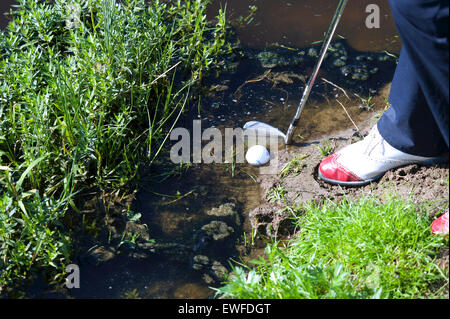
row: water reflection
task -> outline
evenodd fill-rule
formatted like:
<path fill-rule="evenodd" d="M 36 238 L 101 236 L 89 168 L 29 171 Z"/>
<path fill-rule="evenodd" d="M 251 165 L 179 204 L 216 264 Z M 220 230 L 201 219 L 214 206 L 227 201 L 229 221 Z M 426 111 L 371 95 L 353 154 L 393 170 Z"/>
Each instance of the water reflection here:
<path fill-rule="evenodd" d="M 216 0 L 210 8 L 210 12 L 217 12 L 218 8 L 226 6 L 229 19 L 236 19 L 240 16 L 246 17 L 249 13 L 249 6 L 255 6 L 259 9 L 254 14 L 252 22 L 237 31 L 238 37 L 244 46 L 261 49 L 271 43 L 277 42 L 284 45 L 299 47 L 309 46 L 312 42 L 321 40 L 327 30 L 339 1 L 321 0 L 284 0 L 280 1 L 266 0 Z M 381 51 L 389 49 L 393 52 L 399 52 L 401 44 L 397 36 L 397 32 L 392 17 L 389 5 L 387 0 L 361 0 L 357 1 L 349 1 L 339 25 L 335 37 L 343 36 L 347 39 L 350 46 L 359 51 Z M 377 4 L 380 9 L 380 29 L 368 29 L 365 25 L 365 20 L 367 16 L 366 7 L 370 4 Z"/>

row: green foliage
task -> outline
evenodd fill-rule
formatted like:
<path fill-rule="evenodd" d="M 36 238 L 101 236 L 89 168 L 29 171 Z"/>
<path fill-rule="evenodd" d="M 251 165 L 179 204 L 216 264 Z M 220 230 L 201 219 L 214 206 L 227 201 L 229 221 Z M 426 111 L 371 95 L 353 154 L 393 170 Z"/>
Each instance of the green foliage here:
<path fill-rule="evenodd" d="M 448 246 L 448 239 L 432 235 L 430 229 L 430 219 L 424 215 L 424 211 L 411 202 L 393 198 L 385 202 L 372 198 L 363 198 L 357 202 L 346 200 L 340 203 L 326 202 L 321 204 L 313 203 L 306 207 L 297 209 L 296 225 L 301 231 L 299 235 L 292 239 L 287 247 L 280 247 L 279 243 L 269 244 L 266 249 L 266 257 L 252 262 L 256 266 L 236 266 L 226 285 L 217 290 L 218 295 L 234 298 L 424 298 L 443 297 L 443 291 L 448 284 L 448 268 L 444 272 L 434 261 L 439 249 Z"/>
<path fill-rule="evenodd" d="M 372 100 L 373 98 L 374 97 L 369 94 L 370 95 L 366 98 L 364 98 L 358 95 L 359 94 L 353 94 L 356 96 L 360 99 L 361 103 L 359 106 L 360 109 L 368 111 L 372 110 L 374 106 L 374 102 Z"/>
<path fill-rule="evenodd" d="M 288 192 L 289 191 L 285 189 L 284 186 L 280 185 L 280 186 L 270 189 L 266 196 L 266 199 L 270 202 L 284 202 L 286 201 L 285 196 Z"/>
<path fill-rule="evenodd" d="M 60 277 L 70 254 L 67 236 L 58 231 L 60 217 L 67 204 L 67 200 L 57 201 L 46 196 L 41 197 L 37 190 L 22 191 L 19 182 L 15 184 L 11 181 L 12 177 L 10 171 L 1 170 L 0 205 L 0 286 L 11 284 L 13 280 L 26 280 L 35 268 L 39 269 L 43 267 L 50 268 L 55 276 L 48 280 L 53 280 Z M 47 271 L 45 275 L 51 273 Z"/>
<path fill-rule="evenodd" d="M 338 263 L 331 265 L 320 265 L 296 264 L 278 248 L 276 244 L 268 246 L 265 251 L 268 260 L 261 259 L 252 261 L 257 265 L 254 269 L 250 269 L 246 272 L 243 267 L 234 267 L 232 280 L 217 290 L 217 294 L 224 297 L 244 299 L 317 299 L 321 298 L 328 299 L 336 298 L 340 299 L 359 298 L 378 298 L 378 291 L 357 291 L 351 281 L 351 274 L 345 270 L 342 264 Z"/>
<path fill-rule="evenodd" d="M 51 1 L 19 0 L 10 23 L 6 31 L 0 33 L 0 139 L 2 218 L 2 230 L 12 235 L 0 235 L 1 259 L 9 267 L 1 272 L 0 285 L 13 278 L 20 279 L 29 267 L 50 263 L 44 252 L 58 257 L 65 256 L 66 243 L 55 225 L 70 205 L 74 206 L 70 196 L 86 185 L 94 185 L 100 188 L 121 187 L 136 175 L 139 162 L 152 163 L 160 152 L 171 128 L 184 110 L 193 85 L 199 83 L 206 72 L 218 63 L 218 57 L 227 52 L 225 14 L 221 9 L 213 25 L 206 20 L 207 0 L 177 1 L 170 2 L 135 0 L 59 0 Z M 21 248 L 20 244 L 34 228 L 35 241 L 30 240 Z M 25 209 L 30 219 L 30 225 L 26 222 Z M 29 229 L 22 229 L 23 225 L 29 225 Z M 41 218 L 40 214 L 49 215 Z"/>
<path fill-rule="evenodd" d="M 333 153 L 334 151 L 334 147 L 331 145 L 330 140 L 326 139 L 326 140 L 321 141 L 321 143 L 317 145 L 316 146 L 320 153 L 323 158 L 327 157 Z"/>
<path fill-rule="evenodd" d="M 302 163 L 302 160 L 308 157 L 308 154 L 303 154 L 305 155 L 300 155 L 296 156 L 290 161 L 285 164 L 280 172 L 280 178 L 284 178 L 288 176 L 297 176 L 302 170 L 305 164 Z"/>

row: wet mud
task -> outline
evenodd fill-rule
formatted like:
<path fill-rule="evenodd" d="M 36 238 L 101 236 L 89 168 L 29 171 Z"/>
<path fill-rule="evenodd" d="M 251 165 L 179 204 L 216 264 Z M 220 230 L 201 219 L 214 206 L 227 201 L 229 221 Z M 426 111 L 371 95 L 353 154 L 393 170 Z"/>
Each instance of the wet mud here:
<path fill-rule="evenodd" d="M 278 174 L 270 175 L 261 175 L 258 180 L 261 188 L 261 198 L 262 204 L 249 212 L 251 225 L 260 236 L 268 238 L 288 239 L 295 235 L 300 230 L 293 228 L 289 222 L 290 213 L 284 209 L 288 205 L 297 207 L 311 201 L 320 202 L 330 200 L 336 202 L 343 200 L 357 200 L 365 196 L 374 196 L 383 201 L 395 197 L 406 200 L 410 199 L 415 203 L 428 205 L 426 211 L 431 220 L 440 216 L 449 210 L 449 196 L 448 179 L 449 169 L 448 158 L 442 163 L 429 166 L 410 165 L 389 171 L 379 180 L 363 187 L 344 187 L 331 185 L 319 179 L 318 174 L 318 167 L 323 157 L 318 147 L 325 139 L 335 151 L 360 140 L 360 135 L 365 136 L 373 125 L 373 121 L 370 119 L 360 124 L 360 133 L 353 129 L 348 129 L 332 135 L 325 136 L 320 139 L 299 147 L 291 147 L 279 153 Z M 300 155 L 308 155 L 301 160 L 301 170 L 295 174 L 289 174 L 284 177 L 280 177 L 287 163 Z M 443 269 L 448 267 L 448 248 L 442 250 L 436 262 Z M 272 191 L 283 188 L 285 203 L 273 202 L 271 197 Z"/>

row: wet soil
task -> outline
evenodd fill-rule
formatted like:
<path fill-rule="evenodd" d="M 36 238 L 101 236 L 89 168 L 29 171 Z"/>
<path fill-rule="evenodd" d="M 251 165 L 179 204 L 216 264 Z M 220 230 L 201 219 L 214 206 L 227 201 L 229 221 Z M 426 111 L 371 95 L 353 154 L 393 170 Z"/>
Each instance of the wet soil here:
<path fill-rule="evenodd" d="M 300 206 L 310 201 L 320 202 L 325 200 L 329 200 L 337 202 L 343 199 L 357 200 L 364 196 L 375 196 L 382 200 L 389 200 L 393 196 L 403 199 L 411 199 L 414 203 L 427 205 L 427 211 L 430 221 L 449 211 L 449 189 L 448 185 L 449 167 L 448 162 L 430 166 L 410 165 L 389 171 L 379 180 L 364 187 L 342 187 L 328 184 L 318 178 L 318 167 L 323 157 L 317 146 L 327 141 L 336 151 L 352 143 L 356 142 L 372 128 L 379 114 L 375 114 L 359 124 L 359 132 L 354 128 L 347 129 L 311 142 L 290 147 L 279 151 L 278 174 L 259 176 L 258 180 L 261 192 L 261 205 L 248 213 L 253 228 L 263 237 L 276 235 L 280 238 L 289 238 L 294 235 L 296 231 L 288 220 L 289 214 L 282 209 L 288 205 Z M 280 173 L 288 162 L 302 155 L 307 155 L 301 162 L 301 171 L 281 178 Z M 284 188 L 286 203 L 282 204 L 270 201 L 270 192 L 280 187 Z M 448 269 L 449 250 L 446 248 L 441 250 L 437 263 L 440 267 Z"/>
<path fill-rule="evenodd" d="M 261 175 L 258 179 L 261 189 L 261 199 L 265 201 L 270 190 L 282 186 L 288 191 L 286 195 L 287 203 L 300 205 L 309 201 L 328 199 L 337 201 L 344 198 L 357 199 L 364 195 L 371 194 L 386 199 L 393 195 L 406 199 L 411 198 L 415 203 L 435 202 L 434 206 L 430 207 L 430 216 L 443 212 L 440 208 L 447 206 L 449 193 L 447 182 L 449 167 L 448 163 L 439 164 L 432 166 L 409 165 L 389 171 L 378 181 L 363 187 L 344 187 L 331 185 L 319 179 L 317 174 L 318 166 L 323 157 L 317 146 L 322 141 L 318 140 L 303 146 L 290 148 L 279 152 L 279 160 L 278 169 L 280 173 L 284 165 L 298 155 L 309 155 L 301 161 L 302 169 L 298 175 L 282 178 L 278 175 Z M 325 138 L 337 150 L 359 140 L 355 129 L 349 129 Z M 365 127 L 361 125 L 360 129 L 363 135 L 367 134 L 369 126 Z M 263 204 L 268 208 L 275 205 L 268 202 Z"/>

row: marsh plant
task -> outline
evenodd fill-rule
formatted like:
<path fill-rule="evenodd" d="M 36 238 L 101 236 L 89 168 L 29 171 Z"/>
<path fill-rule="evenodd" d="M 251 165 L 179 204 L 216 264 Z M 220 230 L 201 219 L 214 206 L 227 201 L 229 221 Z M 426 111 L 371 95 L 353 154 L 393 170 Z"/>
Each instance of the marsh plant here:
<path fill-rule="evenodd" d="M 288 190 L 283 187 L 285 186 L 280 185 L 280 186 L 270 189 L 266 196 L 266 199 L 270 202 L 285 202 L 286 200 L 286 198 L 285 197 L 288 192 Z"/>
<path fill-rule="evenodd" d="M 284 165 L 279 174 L 280 178 L 284 178 L 288 176 L 296 176 L 300 174 L 303 169 L 306 165 L 303 161 L 303 160 L 309 156 L 308 154 L 305 154 L 301 155 L 297 155 L 291 160 Z"/>
<path fill-rule="evenodd" d="M 331 141 L 328 139 L 324 139 L 326 140 L 323 140 L 317 145 L 316 146 L 320 153 L 323 158 L 324 158 L 330 155 L 334 152 L 335 147 L 331 145 Z"/>
<path fill-rule="evenodd" d="M 374 97 L 369 94 L 370 95 L 366 98 L 362 97 L 357 94 L 354 94 L 355 96 L 359 98 L 360 101 L 359 108 L 363 110 L 370 111 L 372 110 L 374 106 L 373 98 Z"/>
<path fill-rule="evenodd" d="M 69 207 L 76 209 L 73 198 L 84 187 L 93 186 L 99 189 L 120 188 L 136 175 L 139 163 L 151 164 L 158 155 L 178 117 L 185 110 L 194 86 L 218 63 L 219 57 L 230 51 L 225 39 L 227 31 L 224 11 L 220 10 L 214 22 L 208 22 L 206 16 L 207 0 L 168 1 L 117 0 L 19 0 L 12 11 L 12 19 L 7 29 L 0 34 L 0 287 L 26 278 L 37 269 L 53 269 L 51 280 L 59 277 L 70 256 L 70 239 L 67 232 L 61 233 L 61 219 Z"/>

